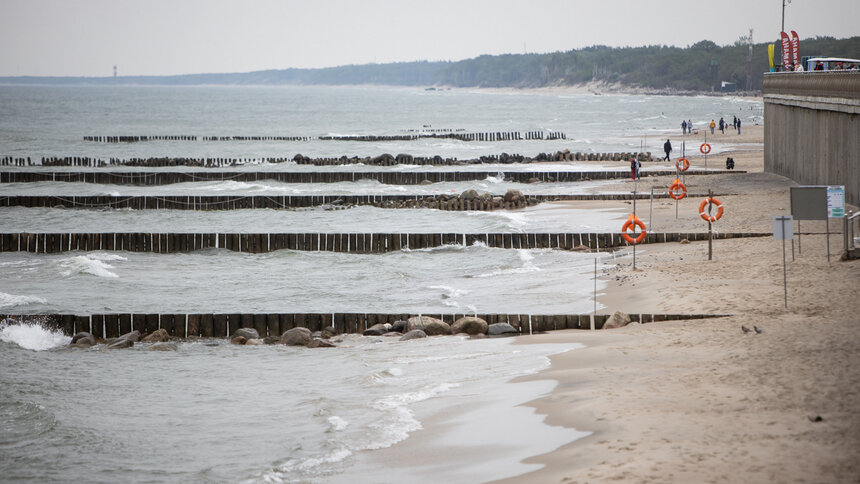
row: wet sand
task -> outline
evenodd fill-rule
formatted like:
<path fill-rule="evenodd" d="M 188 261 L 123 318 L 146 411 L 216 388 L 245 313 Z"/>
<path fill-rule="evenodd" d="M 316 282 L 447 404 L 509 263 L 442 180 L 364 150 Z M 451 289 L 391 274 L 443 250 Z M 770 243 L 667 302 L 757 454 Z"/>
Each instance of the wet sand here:
<path fill-rule="evenodd" d="M 782 244 L 771 237 L 715 241 L 710 262 L 706 242 L 647 245 L 638 248 L 635 271 L 629 257 L 600 267 L 610 287 L 597 298 L 608 309 L 636 313 L 680 312 L 733 314 L 728 318 L 636 324 L 618 329 L 589 332 L 564 331 L 520 338 L 519 342 L 565 342 L 586 344 L 586 348 L 553 356 L 551 368 L 528 379 L 549 379 L 559 383 L 550 395 L 527 404 L 546 417 L 545 423 L 593 432 L 548 454 L 528 458 L 525 462 L 544 464 L 543 469 L 499 482 L 514 483 L 665 482 L 860 482 L 860 304 L 860 261 L 840 261 L 842 223 L 831 220 L 831 261 L 827 262 L 825 236 L 805 233 L 792 261 L 789 243 L 787 254 L 788 309 L 784 300 Z M 688 187 L 711 188 L 726 205 L 726 214 L 716 225 L 716 230 L 772 232 L 772 216 L 789 212 L 789 179 L 762 172 L 762 151 L 735 152 L 736 167 L 750 174 L 691 177 Z M 655 204 L 653 222 L 659 231 L 707 230 L 697 214 L 698 199 L 682 201 L 676 221 L 673 201 Z M 802 223 L 803 232 L 824 233 L 824 221 Z M 668 180 L 647 177 L 639 185 L 666 187 Z M 744 333 L 741 326 L 763 330 Z"/>

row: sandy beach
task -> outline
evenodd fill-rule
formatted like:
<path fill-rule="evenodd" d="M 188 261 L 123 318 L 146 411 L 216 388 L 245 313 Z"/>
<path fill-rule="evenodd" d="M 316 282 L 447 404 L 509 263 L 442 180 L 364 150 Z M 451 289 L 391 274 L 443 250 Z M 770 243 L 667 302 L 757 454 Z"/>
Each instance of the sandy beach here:
<path fill-rule="evenodd" d="M 803 237 L 792 262 L 789 244 L 787 254 L 788 309 L 784 305 L 782 244 L 771 237 L 714 241 L 713 260 L 708 261 L 708 242 L 654 244 L 638 247 L 635 271 L 630 255 L 601 263 L 598 271 L 609 287 L 597 297 L 605 313 L 716 313 L 733 315 L 726 318 L 634 324 L 618 329 L 595 331 L 568 330 L 517 338 L 516 344 L 549 343 L 586 346 L 553 356 L 550 369 L 510 383 L 512 393 L 520 382 L 549 381 L 556 387 L 544 397 L 516 407 L 535 410 L 547 425 L 591 433 L 547 453 L 524 460 L 536 469 L 499 483 L 696 482 L 860 482 L 860 351 L 860 297 L 860 261 L 839 261 L 842 245 L 841 226 L 831 221 L 831 262 L 827 261 L 823 223 L 803 222 Z M 742 135 L 708 136 L 714 145 L 731 143 L 743 146 L 716 159 L 734 156 L 736 168 L 749 173 L 687 177 L 687 187 L 696 194 L 712 190 L 727 208 L 715 230 L 772 233 L 772 215 L 789 214 L 789 179 L 763 172 L 762 127 L 751 127 Z M 371 460 L 391 471 L 419 454 L 427 468 L 424 473 L 408 473 L 415 482 L 424 482 L 438 470 L 467 465 L 499 445 L 491 442 L 451 445 L 452 417 L 464 409 L 450 408 L 428 418 L 423 429 L 393 448 L 375 452 Z M 707 225 L 698 215 L 699 198 L 681 200 L 676 218 L 674 201 L 638 202 L 636 212 L 649 221 L 657 232 L 707 231 Z M 664 191 L 672 177 L 646 177 L 611 187 L 615 190 Z M 628 202 L 564 202 L 579 208 L 633 208 Z M 489 430 L 493 418 L 505 418 L 493 404 L 486 403 L 488 415 L 473 414 Z M 694 167 L 704 166 L 704 156 L 689 157 Z M 688 146 L 701 144 L 701 137 L 686 136 Z"/>
<path fill-rule="evenodd" d="M 707 259 L 707 242 L 661 244 L 640 247 L 634 271 L 629 257 L 602 268 L 609 289 L 597 299 L 611 311 L 716 313 L 733 314 L 728 318 L 654 323 L 593 332 L 564 331 L 521 338 L 519 342 L 566 342 L 586 344 L 585 348 L 552 357 L 552 368 L 530 379 L 551 379 L 559 383 L 551 395 L 528 404 L 547 417 L 545 423 L 590 431 L 590 436 L 526 461 L 546 465 L 540 470 L 501 482 L 545 482 L 860 482 L 860 373 L 856 369 L 860 361 L 860 297 L 860 261 L 839 261 L 842 246 L 841 225 L 831 220 L 831 262 L 827 260 L 823 222 L 803 222 L 802 251 L 787 255 L 788 309 L 784 305 L 782 244 L 771 237 L 714 242 L 714 260 Z M 690 177 L 691 192 L 712 189 L 726 205 L 726 214 L 717 224 L 717 230 L 772 232 L 772 216 L 789 212 L 789 179 L 763 172 L 762 149 L 731 153 L 743 174 Z M 697 214 L 697 200 L 681 201 L 678 220 L 674 218 L 674 201 L 656 203 L 653 222 L 659 231 L 707 230 Z M 645 177 L 639 188 L 665 187 L 669 179 Z M 761 142 L 762 128 L 747 129 L 743 143 Z M 741 326 L 761 328 L 762 334 L 742 332 Z"/>

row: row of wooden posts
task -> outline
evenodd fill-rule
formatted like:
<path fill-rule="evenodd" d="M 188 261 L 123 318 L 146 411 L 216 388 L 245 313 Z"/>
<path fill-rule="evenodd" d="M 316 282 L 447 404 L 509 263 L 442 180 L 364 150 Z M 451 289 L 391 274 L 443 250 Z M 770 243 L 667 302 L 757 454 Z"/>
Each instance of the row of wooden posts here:
<path fill-rule="evenodd" d="M 38 323 L 47 328 L 60 329 L 68 336 L 81 332 L 91 333 L 97 338 L 113 338 L 135 330 L 143 334 L 151 333 L 159 329 L 165 329 L 170 336 L 179 338 L 198 337 L 228 337 L 240 328 L 254 328 L 261 337 L 279 336 L 289 329 L 302 326 L 316 332 L 328 327 L 334 327 L 337 333 L 361 333 L 376 323 L 393 323 L 419 314 L 401 313 L 337 313 L 189 314 L 153 314 L 122 313 L 116 314 L 73 315 L 69 314 L 29 315 L 1 315 L 0 320 L 23 323 Z M 532 314 L 469 314 L 485 320 L 488 324 L 509 323 L 522 334 L 567 329 L 590 329 L 593 316 L 596 330 L 601 328 L 610 315 L 600 314 L 536 315 Z M 671 320 L 702 319 L 725 316 L 716 314 L 630 314 L 631 320 L 643 323 Z M 465 314 L 442 314 L 422 313 L 443 320 L 450 324 Z"/>
<path fill-rule="evenodd" d="M 526 132 L 476 132 L 472 133 L 456 132 L 417 132 L 413 134 L 389 135 L 331 135 L 314 137 L 309 136 L 245 135 L 217 136 L 176 135 L 155 135 L 83 136 L 84 141 L 104 143 L 130 143 L 154 141 L 303 141 L 319 140 L 328 141 L 366 141 L 370 142 L 391 141 L 403 141 L 424 138 L 431 138 L 454 139 L 462 141 L 505 141 L 528 140 L 551 140 L 566 139 L 566 134 L 562 132 L 548 131 L 528 131 Z"/>
<path fill-rule="evenodd" d="M 479 243 L 493 248 L 516 249 L 553 249 L 574 250 L 578 249 L 603 250 L 629 245 L 619 233 L 255 233 L 0 233 L 0 252 L 56 253 L 70 251 L 93 251 L 97 250 L 162 253 L 185 252 L 208 249 L 222 249 L 251 253 L 263 253 L 280 250 L 323 251 L 354 253 L 382 253 L 407 249 L 416 250 L 452 245 L 471 246 Z M 640 244 L 675 242 L 685 239 L 692 241 L 709 240 L 706 232 L 691 233 L 648 233 Z M 764 233 L 723 233 L 712 234 L 714 239 L 729 239 L 768 236 Z"/>
<path fill-rule="evenodd" d="M 632 194 L 579 194 L 575 195 L 526 195 L 514 201 L 505 201 L 500 197 L 465 200 L 457 196 L 433 195 L 369 195 L 245 196 L 115 196 L 107 195 L 85 196 L 24 196 L 12 195 L 0 198 L 0 207 L 55 208 L 109 208 L 143 210 L 154 209 L 191 210 L 282 209 L 324 206 L 347 206 L 366 205 L 384 208 L 426 208 L 450 211 L 490 211 L 498 209 L 515 209 L 544 202 L 558 201 L 609 200 L 633 200 Z M 648 199 L 650 194 L 636 194 L 636 199 Z M 654 198 L 668 198 L 668 193 L 654 194 Z"/>
<path fill-rule="evenodd" d="M 59 182 L 72 182 L 106 184 L 148 186 L 193 182 L 222 181 L 250 182 L 271 181 L 286 183 L 323 183 L 354 182 L 369 180 L 392 185 L 404 185 L 485 180 L 489 177 L 498 177 L 506 181 L 520 183 L 547 182 L 571 182 L 623 178 L 630 178 L 629 170 L 596 170 L 592 171 L 423 171 L 419 172 L 379 171 L 318 171 L 272 172 L 262 171 L 246 172 L 224 171 L 145 171 L 133 172 L 111 171 L 0 171 L 0 183 Z M 643 176 L 675 176 L 675 170 L 652 170 L 642 173 Z M 706 174 L 723 173 L 724 171 L 704 171 L 690 170 L 686 174 Z"/>

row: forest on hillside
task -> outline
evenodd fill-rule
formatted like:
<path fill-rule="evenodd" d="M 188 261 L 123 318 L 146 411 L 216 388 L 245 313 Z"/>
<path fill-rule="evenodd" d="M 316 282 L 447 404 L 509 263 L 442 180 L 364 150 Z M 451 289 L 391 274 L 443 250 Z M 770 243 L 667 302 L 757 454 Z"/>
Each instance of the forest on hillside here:
<path fill-rule="evenodd" d="M 455 62 L 410 62 L 383 64 L 352 65 L 318 69 L 288 69 L 225 74 L 202 74 L 171 76 L 133 76 L 93 78 L 75 77 L 14 77 L 0 78 L 0 83 L 126 84 L 193 85 L 207 84 L 290 85 L 377 85 L 528 88 L 585 84 L 594 81 L 659 91 L 706 91 L 719 90 L 721 81 L 735 82 L 739 90 L 761 90 L 763 73 L 768 71 L 767 43 L 754 44 L 752 50 L 750 76 L 747 75 L 748 44 L 742 36 L 733 45 L 723 46 L 704 40 L 687 47 L 651 46 L 618 48 L 601 46 L 544 54 L 523 54 L 487 55 Z M 860 36 L 844 39 L 821 37 L 800 40 L 800 55 L 820 55 L 860 59 Z M 781 63 L 780 47 L 777 43 L 774 62 Z"/>

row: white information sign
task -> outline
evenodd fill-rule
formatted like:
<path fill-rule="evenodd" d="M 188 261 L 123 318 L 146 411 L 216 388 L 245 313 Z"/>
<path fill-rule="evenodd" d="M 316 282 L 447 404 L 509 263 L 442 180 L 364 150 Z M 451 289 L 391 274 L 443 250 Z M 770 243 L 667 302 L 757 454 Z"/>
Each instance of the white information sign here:
<path fill-rule="evenodd" d="M 840 218 L 845 216 L 845 203 L 844 186 L 827 186 L 827 203 L 828 217 L 833 218 Z"/>
<path fill-rule="evenodd" d="M 779 216 L 773 216 L 773 236 L 775 240 L 791 240 L 793 237 L 793 218 L 789 215 L 783 215 Z"/>

